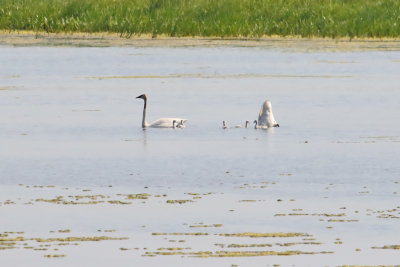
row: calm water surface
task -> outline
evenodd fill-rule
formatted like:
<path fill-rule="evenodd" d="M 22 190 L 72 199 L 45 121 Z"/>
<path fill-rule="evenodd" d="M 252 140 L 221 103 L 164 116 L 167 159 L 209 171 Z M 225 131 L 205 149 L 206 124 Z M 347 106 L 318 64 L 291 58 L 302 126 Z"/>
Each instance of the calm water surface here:
<path fill-rule="evenodd" d="M 327 52 L 309 53 L 260 48 L 124 48 L 1 47 L 0 85 L 7 90 L 1 90 L 1 166 L 3 184 L 27 183 L 52 184 L 132 184 L 188 186 L 213 186 L 228 170 L 232 176 L 226 183 L 240 182 L 242 176 L 249 180 L 281 173 L 292 173 L 297 176 L 293 182 L 344 183 L 383 182 L 399 175 L 399 151 L 396 147 L 400 141 L 399 82 L 400 52 Z M 276 119 L 282 127 L 268 131 L 257 131 L 253 129 L 232 129 L 224 131 L 220 128 L 224 119 L 232 126 L 256 119 L 262 102 L 271 99 Z M 145 92 L 149 97 L 148 120 L 171 116 L 189 118 L 186 130 L 152 129 L 143 131 L 140 127 L 143 102 L 133 97 Z"/>
<path fill-rule="evenodd" d="M 55 217 L 44 222 L 37 217 L 30 217 L 22 205 L 17 211 L 3 207 L 4 216 L 0 221 L 1 228 L 16 228 L 47 233 L 51 229 L 76 228 L 87 234 L 108 227 L 117 229 L 134 240 L 157 247 L 162 241 L 151 236 L 152 231 L 179 232 L 187 222 L 224 223 L 224 232 L 306 232 L 318 234 L 326 246 L 315 250 L 336 251 L 331 255 L 279 257 L 267 262 L 290 266 L 302 262 L 312 266 L 325 266 L 331 264 L 394 264 L 395 256 L 391 250 L 386 255 L 371 246 L 395 244 L 399 232 L 397 220 L 370 219 L 368 209 L 387 210 L 399 206 L 400 174 L 400 111 L 400 51 L 311 52 L 253 47 L 184 47 L 120 48 L 18 47 L 1 46 L 0 51 L 0 188 L 5 199 L 19 198 L 25 193 L 9 188 L 19 184 L 99 188 L 110 185 L 117 189 L 107 194 L 140 192 L 147 189 L 155 193 L 181 194 L 194 191 L 223 193 L 202 203 L 195 209 L 182 205 L 182 211 L 150 205 L 145 209 L 132 206 L 133 210 L 92 208 L 60 209 L 34 209 L 44 217 L 50 210 Z M 121 257 L 118 247 L 114 248 L 107 260 L 124 264 L 131 262 L 144 266 L 158 266 L 165 263 L 175 266 L 203 266 L 207 263 L 216 266 L 230 266 L 236 262 L 246 266 L 265 266 L 265 257 L 200 261 L 186 257 L 179 262 L 180 256 L 150 259 L 126 254 Z M 356 214 L 360 222 L 335 225 L 333 230 L 316 218 L 276 217 L 277 213 L 289 213 L 298 208 L 323 213 L 342 213 L 344 205 L 348 207 L 347 214 Z M 271 100 L 275 117 L 281 127 L 269 130 L 241 129 L 221 129 L 223 119 L 231 126 L 255 120 L 265 99 Z M 174 116 L 188 118 L 186 129 L 141 129 L 143 101 L 134 98 L 144 92 L 148 95 L 148 120 Z M 60 266 L 83 263 L 90 267 L 93 259 L 75 255 L 72 249 Z M 20 254 L 12 252 L 0 256 L 9 263 L 22 264 Z M 249 208 L 237 200 L 250 199 L 266 200 L 268 208 L 257 202 Z M 37 260 L 37 254 L 31 254 L 33 266 L 52 266 L 48 259 Z M 347 250 L 341 249 L 333 242 L 339 237 L 346 240 Z M 261 190 L 259 185 L 265 181 L 274 182 L 275 187 L 268 183 L 268 192 Z M 241 216 L 231 217 L 229 210 L 237 210 Z M 87 255 L 96 255 L 98 251 L 88 248 Z M 96 266 L 107 266 L 107 261 L 99 260 Z M 223 241 L 211 240 L 209 245 L 216 249 L 214 244 Z M 199 250 L 211 249 L 200 242 Z M 249 189 L 248 184 L 257 184 L 258 189 Z M 359 248 L 367 252 L 354 255 Z M 279 205 L 278 198 L 289 204 Z M 31 221 L 29 227 L 21 218 Z M 245 191 L 237 190 L 244 185 Z"/>

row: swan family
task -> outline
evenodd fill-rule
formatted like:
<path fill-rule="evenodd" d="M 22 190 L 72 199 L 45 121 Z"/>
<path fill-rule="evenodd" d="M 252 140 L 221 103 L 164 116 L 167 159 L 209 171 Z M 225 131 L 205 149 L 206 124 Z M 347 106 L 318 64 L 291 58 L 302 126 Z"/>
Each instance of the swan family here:
<path fill-rule="evenodd" d="M 161 118 L 149 124 L 146 119 L 147 101 L 147 97 L 145 93 L 135 98 L 144 100 L 143 114 L 142 119 L 142 129 L 151 128 L 185 128 L 184 123 L 188 120 L 181 118 Z M 258 118 L 258 120 L 254 120 L 254 129 L 267 129 L 273 127 L 279 127 L 279 125 L 276 121 L 272 112 L 272 108 L 270 100 L 266 100 L 261 107 Z M 236 125 L 235 128 L 248 128 L 249 124 L 249 121 L 246 121 L 244 126 L 242 125 Z M 222 129 L 228 129 L 229 127 L 225 121 L 223 121 Z"/>
<path fill-rule="evenodd" d="M 144 99 L 144 104 L 142 122 L 142 128 L 144 129 L 149 127 L 154 128 L 183 128 L 184 124 L 187 120 L 188 119 L 176 118 L 161 118 L 149 124 L 146 119 L 147 99 L 147 98 L 146 94 L 143 94 L 135 98 Z"/>

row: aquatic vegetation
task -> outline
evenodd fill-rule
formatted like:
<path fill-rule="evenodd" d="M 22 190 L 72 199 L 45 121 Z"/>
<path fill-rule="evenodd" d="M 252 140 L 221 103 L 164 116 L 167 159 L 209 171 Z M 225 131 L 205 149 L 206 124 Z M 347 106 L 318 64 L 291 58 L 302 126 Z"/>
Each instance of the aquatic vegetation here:
<path fill-rule="evenodd" d="M 189 256 L 205 258 L 212 257 L 246 257 L 269 256 L 281 256 L 304 255 L 327 254 L 334 253 L 329 251 L 313 252 L 307 252 L 301 251 L 295 250 L 297 251 L 217 251 L 213 252 L 209 251 L 189 252 L 176 251 L 172 252 L 167 251 L 165 252 L 146 252 L 143 256 L 149 256 L 162 255 L 166 256 L 177 255 L 185 255 Z"/>
<path fill-rule="evenodd" d="M 244 232 L 246 233 L 241 233 L 223 234 L 219 234 L 219 236 L 234 237 L 248 237 L 255 238 L 274 237 L 293 237 L 306 236 L 310 236 L 309 234 L 301 233 L 258 233 Z"/>
<path fill-rule="evenodd" d="M 117 200 L 112 200 L 108 201 L 108 203 L 113 204 L 118 204 L 125 205 L 132 204 L 132 202 L 125 202 Z"/>
<path fill-rule="evenodd" d="M 0 90 L 7 90 L 12 89 L 17 87 L 14 86 L 0 86 Z"/>
<path fill-rule="evenodd" d="M 222 224 L 217 224 L 207 225 L 201 224 L 198 224 L 194 225 L 190 225 L 189 227 L 194 228 L 198 228 L 205 227 L 203 228 L 212 227 L 221 227 L 224 225 Z"/>
<path fill-rule="evenodd" d="M 359 222 L 359 220 L 354 219 L 344 220 L 330 219 L 329 218 L 328 222 Z"/>
<path fill-rule="evenodd" d="M 78 242 L 95 241 L 114 240 L 126 240 L 129 238 L 125 237 L 113 237 L 101 236 L 97 236 L 95 237 L 75 237 L 55 238 L 32 238 L 29 240 L 33 240 L 39 242 Z"/>
<path fill-rule="evenodd" d="M 191 202 L 195 202 L 193 200 L 189 200 L 185 199 L 187 200 L 167 200 L 166 203 L 171 204 L 183 204 Z"/>
<path fill-rule="evenodd" d="M 192 236 L 190 235 L 197 236 L 201 236 L 210 235 L 207 233 L 197 232 L 195 233 L 152 233 L 153 236 L 162 235 L 183 235 Z"/>
<path fill-rule="evenodd" d="M 40 237 L 36 237 L 12 236 L 13 235 L 24 234 L 24 232 L 4 232 L 0 234 L 0 250 L 5 250 L 22 248 L 28 250 L 39 251 L 46 251 L 50 250 L 57 251 L 60 249 L 58 247 L 72 246 L 76 246 L 83 242 L 96 242 L 110 240 L 126 240 L 130 238 L 126 237 L 120 237 L 98 236 L 80 236 L 60 237 L 44 238 Z M 43 256 L 48 258 L 59 257 L 65 257 L 65 254 L 48 254 Z M 57 232 L 63 234 L 72 232 L 68 229 L 60 230 Z M 50 233 L 55 233 L 55 231 L 50 231 Z"/>
<path fill-rule="evenodd" d="M 226 0 L 214 1 L 202 0 L 184 1 L 162 0 L 137 0 L 133 1 L 125 0 L 112 1 L 104 0 L 87 0 L 83 3 L 78 0 L 56 0 L 51 2 L 43 0 L 2 0 L 0 12 L 0 29 L 7 30 L 30 30 L 38 32 L 114 32 L 127 37 L 134 35 L 148 34 L 154 37 L 161 35 L 171 36 L 256 37 L 275 35 L 286 36 L 301 36 L 305 37 L 316 36 L 336 38 L 337 37 L 396 37 L 400 35 L 399 21 L 400 17 L 400 3 L 395 0 L 378 1 L 372 0 L 337 1 L 323 0 L 319 1 L 301 0 L 276 1 L 272 0 Z"/>
<path fill-rule="evenodd" d="M 55 258 L 66 257 L 66 255 L 64 254 L 46 254 L 48 255 L 44 255 L 44 257 L 51 258 Z"/>
<path fill-rule="evenodd" d="M 126 195 L 126 198 L 129 199 L 147 199 L 152 196 L 149 194 L 143 193 L 139 193 L 141 194 L 130 194 Z"/>
<path fill-rule="evenodd" d="M 400 250 L 400 245 L 385 245 L 381 247 L 371 247 L 374 249 L 387 249 Z"/>
<path fill-rule="evenodd" d="M 222 248 L 226 247 L 229 248 L 239 248 L 258 247 L 263 247 L 282 246 L 286 246 L 284 247 L 299 245 L 322 245 L 322 243 L 318 242 L 292 242 L 288 243 L 271 243 L 251 244 L 231 244 L 227 245 L 221 244 L 214 244 Z"/>

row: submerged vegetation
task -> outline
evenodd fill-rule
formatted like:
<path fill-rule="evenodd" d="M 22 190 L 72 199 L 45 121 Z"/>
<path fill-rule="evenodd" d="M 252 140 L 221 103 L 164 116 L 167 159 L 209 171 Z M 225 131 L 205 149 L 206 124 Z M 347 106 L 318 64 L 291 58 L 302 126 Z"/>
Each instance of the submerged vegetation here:
<path fill-rule="evenodd" d="M 90 0 L 0 0 L 0 30 L 13 31 L 25 30 L 29 31 L 55 33 L 66 32 L 87 32 L 91 33 L 102 32 L 118 33 L 122 36 L 128 37 L 149 34 L 154 37 L 161 35 L 175 37 L 195 36 L 212 37 L 258 37 L 274 35 L 287 36 L 318 37 L 329 37 L 333 38 L 342 37 L 400 37 L 400 1 L 394 0 L 243 0 Z"/>

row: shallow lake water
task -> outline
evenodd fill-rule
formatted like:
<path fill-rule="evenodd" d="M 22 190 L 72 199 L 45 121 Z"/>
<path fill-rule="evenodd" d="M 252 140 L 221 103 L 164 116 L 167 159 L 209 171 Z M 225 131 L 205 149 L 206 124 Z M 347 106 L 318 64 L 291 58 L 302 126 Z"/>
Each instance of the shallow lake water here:
<path fill-rule="evenodd" d="M 73 47 L 0 46 L 0 260 L 10 266 L 133 266 L 274 266 L 390 265 L 398 263 L 400 204 L 400 148 L 400 75 L 400 51 L 302 51 L 269 47 L 110 47 L 103 48 Z M 176 116 L 189 119 L 184 129 L 141 129 L 143 100 L 134 98 L 144 92 L 148 97 L 147 117 L 149 121 L 162 117 Z M 267 130 L 234 128 L 235 125 L 255 120 L 265 99 L 271 100 L 275 117 L 281 127 Z M 221 127 L 224 119 L 231 128 L 224 131 Z M 99 241 L 88 239 L 103 236 Z"/>

